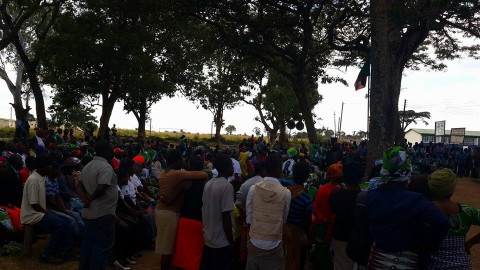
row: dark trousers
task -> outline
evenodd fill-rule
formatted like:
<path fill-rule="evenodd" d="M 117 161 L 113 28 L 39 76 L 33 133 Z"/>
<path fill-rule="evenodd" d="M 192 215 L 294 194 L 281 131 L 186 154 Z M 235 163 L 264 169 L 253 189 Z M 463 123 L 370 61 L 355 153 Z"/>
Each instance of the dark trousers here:
<path fill-rule="evenodd" d="M 205 245 L 203 251 L 202 265 L 201 269 L 206 270 L 231 270 L 235 269 L 235 254 L 233 244 L 226 247 L 220 248 L 212 248 Z"/>
<path fill-rule="evenodd" d="M 36 227 L 43 231 L 51 233 L 50 239 L 48 244 L 43 253 L 44 256 L 49 257 L 57 256 L 61 257 L 66 255 L 72 250 L 74 243 L 74 233 L 72 227 L 69 220 L 60 216 L 45 214 L 43 218 L 39 222 L 35 224 Z"/>
<path fill-rule="evenodd" d="M 112 248 L 113 248 L 115 239 L 115 217 L 112 215 L 107 215 L 94 219 L 84 219 L 85 223 L 80 259 L 80 270 L 105 270 L 108 263 L 109 253 Z"/>

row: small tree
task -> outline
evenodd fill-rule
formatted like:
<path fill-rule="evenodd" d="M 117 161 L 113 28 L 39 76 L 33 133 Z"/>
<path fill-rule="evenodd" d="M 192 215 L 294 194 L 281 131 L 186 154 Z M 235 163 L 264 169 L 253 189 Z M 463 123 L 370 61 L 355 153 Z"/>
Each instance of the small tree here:
<path fill-rule="evenodd" d="M 228 125 L 225 129 L 227 133 L 227 134 L 232 135 L 232 133 L 236 131 L 236 127 L 232 125 Z"/>
<path fill-rule="evenodd" d="M 413 110 L 407 110 L 405 111 L 399 111 L 399 114 L 403 132 L 405 132 L 408 126 L 413 123 L 417 125 L 417 121 L 421 121 L 422 122 L 426 125 L 428 125 L 427 119 L 430 119 L 431 115 L 430 112 L 417 112 Z"/>

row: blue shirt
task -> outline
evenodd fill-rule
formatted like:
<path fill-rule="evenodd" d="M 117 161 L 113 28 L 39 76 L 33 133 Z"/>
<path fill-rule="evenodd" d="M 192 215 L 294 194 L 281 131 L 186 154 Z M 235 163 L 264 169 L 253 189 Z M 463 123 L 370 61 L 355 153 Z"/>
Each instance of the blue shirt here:
<path fill-rule="evenodd" d="M 47 196 L 52 195 L 50 196 L 54 196 L 58 194 L 59 192 L 59 186 L 57 181 L 53 180 L 48 177 L 47 176 L 45 183 L 45 192 Z"/>
<path fill-rule="evenodd" d="M 431 248 L 437 248 L 449 229 L 449 221 L 446 215 L 438 208 L 421 194 L 416 192 L 412 192 L 400 187 L 386 185 L 376 189 L 368 191 L 366 203 L 368 214 L 368 223 L 372 237 L 378 248 L 387 252 L 416 251 L 421 244 Z"/>
<path fill-rule="evenodd" d="M 292 193 L 292 198 L 290 204 L 289 213 L 287 219 L 287 223 L 297 225 L 307 230 L 305 221 L 312 218 L 312 199 L 306 191 L 296 197 Z M 297 185 L 295 182 L 289 179 L 280 179 L 280 183 L 288 188 L 290 186 Z"/>

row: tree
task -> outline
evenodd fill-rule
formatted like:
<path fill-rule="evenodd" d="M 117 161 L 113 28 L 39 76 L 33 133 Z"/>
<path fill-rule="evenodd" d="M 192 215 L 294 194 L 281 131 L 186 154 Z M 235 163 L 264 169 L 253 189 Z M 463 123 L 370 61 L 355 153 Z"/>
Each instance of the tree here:
<path fill-rule="evenodd" d="M 422 122 L 426 125 L 428 125 L 428 123 L 425 119 L 430 119 L 431 115 L 430 112 L 416 112 L 413 110 L 408 110 L 404 111 L 399 111 L 399 114 L 400 120 L 402 124 L 402 128 L 403 132 L 405 132 L 410 124 L 417 124 L 417 120 Z"/>
<path fill-rule="evenodd" d="M 241 86 L 247 85 L 246 78 L 247 71 L 250 67 L 247 62 L 231 52 L 226 50 L 221 49 L 216 51 L 206 63 L 204 69 L 204 79 L 198 83 L 197 87 L 183 92 L 187 98 L 198 103 L 203 108 L 210 111 L 213 115 L 214 121 L 216 127 L 215 132 L 215 139 L 219 142 L 221 129 L 224 124 L 223 114 L 226 109 L 231 109 L 241 101 L 243 97 L 248 95 L 249 91 Z"/>
<path fill-rule="evenodd" d="M 190 14 L 201 21 L 213 26 L 218 32 L 219 39 L 227 46 L 238 51 L 243 55 L 249 55 L 255 57 L 290 81 L 294 93 L 308 133 L 309 140 L 312 144 L 317 141 L 312 111 L 308 101 L 308 85 L 310 81 L 316 81 L 320 77 L 323 83 L 336 82 L 344 82 L 339 78 L 327 76 L 326 68 L 331 60 L 329 56 L 331 52 L 326 35 L 325 26 L 329 23 L 323 13 L 330 8 L 329 1 L 311 1 L 296 0 L 292 1 L 248 0 L 231 1 L 227 0 L 219 1 L 184 1 L 190 9 Z"/>
<path fill-rule="evenodd" d="M 442 60 L 458 58 L 464 55 L 477 57 L 480 47 L 478 43 L 462 42 L 470 38 L 480 38 L 480 5 L 478 1 L 452 1 L 368 0 L 352 1 L 337 1 L 337 9 L 328 19 L 333 22 L 329 31 L 330 46 L 343 54 L 345 64 L 352 63 L 351 59 L 359 55 L 371 58 L 371 91 L 370 99 L 371 105 L 369 135 L 368 168 L 372 167 L 374 161 L 380 157 L 385 149 L 395 144 L 404 144 L 404 136 L 400 121 L 398 106 L 402 76 L 405 68 L 416 69 L 422 66 L 426 66 L 435 70 L 440 70 L 446 67 Z M 371 46 L 367 41 L 371 39 Z"/>
<path fill-rule="evenodd" d="M 37 50 L 43 43 L 50 31 L 58 16 L 60 8 L 64 1 L 60 0 L 45 1 L 41 0 L 31 1 L 14 1 L 4 0 L 0 6 L 0 26 L 3 36 L 0 42 L 0 49 L 6 48 L 9 44 L 13 46 L 25 69 L 36 104 L 37 126 L 47 130 L 47 124 L 43 94 L 38 75 L 38 71 L 41 60 Z M 15 97 L 13 106 L 19 114 L 18 119 L 24 118 L 25 108 L 18 103 L 18 93 L 12 93 Z"/>
<path fill-rule="evenodd" d="M 460 37 L 457 33 L 462 32 L 465 37 L 480 37 L 479 19 L 480 15 L 480 4 L 476 1 L 406 1 L 372 0 L 371 5 L 372 27 L 372 54 L 371 119 L 370 123 L 368 160 L 370 167 L 375 159 L 379 157 L 385 148 L 392 146 L 395 142 L 403 144 L 404 140 L 403 131 L 400 125 L 400 119 L 398 109 L 398 101 L 400 93 L 403 70 L 414 60 L 419 61 L 415 53 L 424 45 L 432 45 L 439 60 L 460 57 L 462 51 L 473 55 L 478 53 L 480 46 L 476 45 L 462 45 Z"/>
<path fill-rule="evenodd" d="M 95 123 L 97 122 L 96 118 L 93 114 L 96 110 L 92 107 L 82 103 L 78 103 L 76 98 L 62 92 L 58 92 L 53 98 L 52 103 L 49 107 L 47 111 L 51 116 L 51 125 L 58 127 L 63 125 L 68 126 L 72 126 L 79 127 L 83 129 L 87 129 L 87 123 Z"/>
<path fill-rule="evenodd" d="M 28 19 L 44 7 L 50 4 L 48 1 L 36 0 L 38 1 L 29 1 L 7 0 L 3 0 L 0 4 L 0 51 L 4 49 L 9 45 L 18 34 Z M 11 11 L 13 10 L 18 12 L 12 13 Z"/>
<path fill-rule="evenodd" d="M 25 107 L 22 98 L 23 91 L 22 93 L 24 67 L 22 61 L 18 59 L 16 67 L 16 78 L 14 83 L 9 76 L 7 70 L 6 58 L 3 52 L 0 55 L 0 78 L 4 80 L 9 90 L 13 97 L 13 103 L 9 103 L 15 110 L 16 123 L 15 128 L 15 138 L 26 139 L 29 135 L 29 127 L 28 120 L 29 112 L 31 108 L 28 105 L 28 98 Z"/>
<path fill-rule="evenodd" d="M 268 75 L 268 80 L 266 84 L 262 84 L 263 78 L 258 79 L 258 92 L 252 100 L 243 99 L 246 103 L 252 105 L 257 111 L 259 116 L 254 119 L 263 124 L 269 135 L 270 143 L 276 140 L 278 131 L 280 131 L 279 138 L 279 143 L 285 145 L 288 139 L 286 133 L 286 127 L 287 121 L 293 119 L 297 121 L 302 121 L 302 114 L 300 110 L 300 106 L 294 92 L 290 81 L 281 74 L 270 68 Z M 316 81 L 309 81 L 307 91 L 308 102 L 305 106 L 311 110 L 323 99 L 317 90 L 317 85 Z"/>
<path fill-rule="evenodd" d="M 236 127 L 233 125 L 228 125 L 225 129 L 225 132 L 226 130 L 227 134 L 232 135 L 232 133 L 236 131 Z"/>

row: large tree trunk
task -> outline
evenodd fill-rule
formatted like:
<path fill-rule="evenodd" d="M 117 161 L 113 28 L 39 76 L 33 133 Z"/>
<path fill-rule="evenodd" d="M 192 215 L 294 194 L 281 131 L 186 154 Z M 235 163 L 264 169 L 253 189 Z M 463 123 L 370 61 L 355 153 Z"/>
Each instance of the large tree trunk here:
<path fill-rule="evenodd" d="M 298 78 L 294 84 L 293 89 L 298 100 L 301 113 L 302 113 L 302 117 L 305 123 L 306 128 L 309 141 L 312 144 L 317 143 L 317 135 L 313 118 L 313 115 L 309 105 L 310 103 L 307 98 L 306 93 L 306 87 L 303 78 Z M 298 75 L 298 77 L 303 77 L 303 75 Z"/>
<path fill-rule="evenodd" d="M 268 129 L 267 129 L 269 137 L 269 142 L 273 147 L 273 145 L 275 142 L 277 138 L 278 128 L 270 128 Z"/>
<path fill-rule="evenodd" d="M 381 158 L 385 149 L 394 145 L 401 129 L 399 121 L 398 103 L 401 85 L 402 74 L 404 67 L 397 55 L 401 40 L 401 31 L 393 27 L 394 23 L 390 15 L 390 0 L 374 0 L 371 2 L 372 14 L 372 38 L 371 61 L 372 64 L 371 75 L 372 82 L 371 87 L 371 96 L 369 136 L 367 163 L 367 173 L 373 166 L 375 160 Z"/>
<path fill-rule="evenodd" d="M 278 123 L 278 127 L 280 132 L 279 137 L 279 144 L 283 150 L 284 149 L 288 146 L 288 137 L 286 133 L 286 125 L 285 121 L 281 120 L 279 120 Z"/>
<path fill-rule="evenodd" d="M 37 74 L 37 64 L 31 63 L 24 63 L 26 69 L 33 95 L 35 100 L 36 116 L 37 122 L 37 126 L 47 131 L 48 127 L 46 116 L 46 112 L 42 89 L 41 89 Z"/>
<path fill-rule="evenodd" d="M 223 109 L 218 109 L 214 117 L 215 127 L 215 135 L 216 143 L 219 144 L 220 142 L 221 133 L 221 129 L 223 125 Z"/>
<path fill-rule="evenodd" d="M 16 75 L 16 83 L 14 84 L 9 77 L 7 73 L 4 69 L 0 69 L 0 77 L 6 82 L 7 86 L 13 97 L 13 103 L 9 103 L 15 111 L 15 119 L 17 120 L 15 124 L 15 138 L 19 138 L 21 139 L 28 138 L 28 132 L 29 128 L 28 121 L 28 113 L 30 109 L 28 102 L 24 108 L 21 95 L 22 83 L 22 78 L 24 67 L 23 62 L 19 59 Z M 21 125 L 16 124 L 20 120 Z"/>
<path fill-rule="evenodd" d="M 108 126 L 111 116 L 116 100 L 116 98 L 115 98 L 110 95 L 106 94 L 102 94 L 102 113 L 100 119 L 100 124 L 97 135 L 98 139 L 103 138 L 104 138 L 105 131 Z"/>
<path fill-rule="evenodd" d="M 138 121 L 138 137 L 140 138 L 141 136 L 146 137 L 146 130 L 145 132 L 146 126 L 146 122 L 147 106 L 146 97 L 143 101 L 142 99 L 141 105 L 139 109 L 139 114 L 137 119 Z"/>

